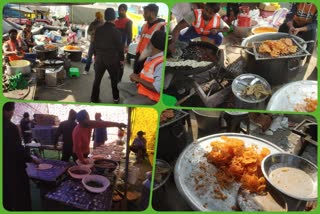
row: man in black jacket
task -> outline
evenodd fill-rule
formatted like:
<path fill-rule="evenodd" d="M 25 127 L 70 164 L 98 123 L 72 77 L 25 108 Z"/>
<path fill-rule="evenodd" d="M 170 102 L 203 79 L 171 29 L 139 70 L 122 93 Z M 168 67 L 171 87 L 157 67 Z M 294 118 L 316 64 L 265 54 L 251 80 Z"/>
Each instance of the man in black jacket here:
<path fill-rule="evenodd" d="M 77 112 L 72 109 L 69 111 L 69 115 L 68 120 L 61 122 L 59 126 L 55 135 L 55 148 L 57 144 L 60 136 L 61 135 L 62 135 L 63 145 L 62 153 L 62 157 L 61 160 L 67 162 L 68 162 L 71 156 L 72 156 L 74 161 L 76 161 L 77 157 L 76 156 L 73 152 L 73 143 L 72 134 L 73 130 L 77 124 L 75 121 L 76 120 L 76 116 Z"/>
<path fill-rule="evenodd" d="M 17 126 L 10 121 L 14 113 L 15 105 L 12 101 L 4 104 L 3 111 L 3 176 L 3 205 L 6 210 L 13 211 L 31 211 L 31 196 L 30 189 L 29 180 L 28 176 L 26 172 L 26 162 L 32 162 L 38 163 L 37 159 L 34 159 L 28 154 L 24 148 L 21 143 L 21 138 Z"/>
<path fill-rule="evenodd" d="M 96 57 L 95 66 L 95 77 L 92 90 L 91 98 L 91 102 L 100 102 L 99 96 L 100 92 L 100 87 L 101 81 L 106 69 L 108 71 L 111 81 L 113 100 L 114 104 L 119 102 L 119 91 L 117 87 L 118 80 L 121 67 L 124 62 L 124 48 L 122 42 L 121 36 L 121 32 L 116 28 L 114 24 L 116 16 L 114 9 L 108 7 L 105 11 L 105 19 L 106 21 L 103 26 L 97 28 L 95 35 L 94 42 L 93 40 L 94 53 Z"/>

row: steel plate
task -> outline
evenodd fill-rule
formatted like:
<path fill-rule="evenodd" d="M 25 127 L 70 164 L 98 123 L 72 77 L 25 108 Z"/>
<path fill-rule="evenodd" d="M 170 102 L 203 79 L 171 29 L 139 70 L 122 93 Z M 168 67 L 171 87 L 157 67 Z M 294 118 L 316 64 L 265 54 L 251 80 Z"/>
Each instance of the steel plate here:
<path fill-rule="evenodd" d="M 246 146 L 256 145 L 260 149 L 264 147 L 269 149 L 272 154 L 282 152 L 283 150 L 270 142 L 263 139 L 248 135 L 236 133 L 223 133 L 209 136 L 199 139 L 197 143 L 190 144 L 180 155 L 176 163 L 174 171 L 175 182 L 180 193 L 194 210 L 207 211 L 232 211 L 237 203 L 237 196 L 240 185 L 241 184 L 236 182 L 227 190 L 222 190 L 223 194 L 229 196 L 224 200 L 214 198 L 214 189 L 219 187 L 213 174 L 217 171 L 216 167 L 212 164 L 207 163 L 206 157 L 204 157 L 204 154 L 212 150 L 210 143 L 215 140 L 220 140 L 222 136 L 234 137 L 244 141 Z M 196 186 L 195 182 L 191 175 L 202 173 L 205 177 L 197 184 L 203 185 L 202 189 L 195 190 Z M 206 169 L 206 174 L 200 169 L 200 165 L 205 165 Z"/>
<path fill-rule="evenodd" d="M 317 81 L 306 80 L 302 80 L 302 81 L 293 82 L 285 85 L 274 93 L 271 98 L 267 106 L 267 110 L 288 111 L 295 111 L 296 105 L 298 104 L 302 104 L 305 102 L 304 99 L 307 98 L 317 99 L 318 95 L 317 90 Z"/>

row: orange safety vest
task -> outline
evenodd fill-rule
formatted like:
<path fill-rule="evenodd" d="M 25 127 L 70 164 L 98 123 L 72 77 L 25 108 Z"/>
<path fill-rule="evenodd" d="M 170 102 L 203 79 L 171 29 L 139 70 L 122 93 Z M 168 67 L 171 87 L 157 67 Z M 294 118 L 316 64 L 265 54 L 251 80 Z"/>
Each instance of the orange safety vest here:
<path fill-rule="evenodd" d="M 161 29 L 161 27 L 165 26 L 166 24 L 166 22 L 158 22 L 149 28 L 147 23 L 143 25 L 141 34 L 140 39 L 140 40 L 136 49 L 136 53 L 137 53 L 141 54 L 146 47 L 147 47 L 154 32 Z"/>
<path fill-rule="evenodd" d="M 202 16 L 203 10 L 201 9 L 195 9 L 194 12 L 195 16 L 195 20 L 192 24 L 196 31 L 199 35 L 209 35 L 211 29 L 215 29 L 220 28 L 220 15 L 217 13 L 213 16 L 207 24 L 208 25 L 205 25 L 205 21 Z"/>
<path fill-rule="evenodd" d="M 309 3 L 298 3 L 297 6 L 296 12 L 293 18 L 294 22 L 298 25 L 298 27 L 304 26 L 311 23 L 313 19 L 313 18 L 317 12 L 317 7 L 313 4 Z"/>
<path fill-rule="evenodd" d="M 21 56 L 19 56 L 15 54 L 12 54 L 8 56 L 9 60 L 9 61 L 20 60 L 24 58 L 24 54 Z M 8 51 L 12 51 L 17 50 L 16 45 L 15 43 L 10 40 L 9 40 L 5 42 L 9 45 L 9 49 L 11 49 Z M 17 40 L 18 44 L 21 48 L 22 44 L 21 42 L 18 38 Z M 24 53 L 23 51 L 20 52 Z"/>
<path fill-rule="evenodd" d="M 146 61 L 142 70 L 140 74 L 140 78 L 148 82 L 153 83 L 154 81 L 154 76 L 155 69 L 158 65 L 164 61 L 164 57 L 163 56 L 159 56 L 149 61 Z M 142 84 L 138 83 L 137 88 L 138 86 L 138 94 L 140 94 L 146 96 L 152 100 L 158 102 L 160 97 L 160 94 L 157 92 L 151 90 L 143 86 Z"/>

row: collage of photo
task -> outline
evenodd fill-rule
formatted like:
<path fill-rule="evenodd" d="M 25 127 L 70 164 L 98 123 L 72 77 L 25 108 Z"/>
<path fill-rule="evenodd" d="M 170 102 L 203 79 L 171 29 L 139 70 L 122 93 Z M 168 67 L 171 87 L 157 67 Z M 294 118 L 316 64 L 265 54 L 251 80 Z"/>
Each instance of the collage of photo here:
<path fill-rule="evenodd" d="M 318 107 L 318 32 L 317 9 L 320 4 L 313 0 L 309 2 L 260 2 L 252 0 L 245 3 L 235 2 L 121 2 L 33 2 L 28 3 L 2 2 L 2 95 L 0 99 L 2 107 L 2 212 L 21 211 L 74 211 L 111 211 L 155 213 L 173 211 L 245 212 L 318 211 L 318 188 L 317 121 L 320 117 Z"/>

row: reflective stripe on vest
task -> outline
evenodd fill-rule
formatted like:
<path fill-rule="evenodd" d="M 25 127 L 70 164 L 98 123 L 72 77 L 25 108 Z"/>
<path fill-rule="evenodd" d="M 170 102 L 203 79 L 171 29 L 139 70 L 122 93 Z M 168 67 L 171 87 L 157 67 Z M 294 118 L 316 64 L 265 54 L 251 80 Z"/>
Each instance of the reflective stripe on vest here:
<path fill-rule="evenodd" d="M 194 12 L 195 16 L 195 20 L 192 24 L 196 31 L 199 35 L 206 35 L 210 34 L 210 30 L 220 28 L 220 15 L 217 13 L 211 18 L 207 25 L 205 25 L 205 22 L 202 16 L 203 12 L 203 10 L 201 9 L 195 9 Z"/>
<path fill-rule="evenodd" d="M 153 83 L 154 81 L 154 75 L 155 69 L 158 65 L 164 61 L 164 57 L 163 56 L 159 56 L 147 62 L 145 62 L 144 67 L 140 74 L 140 78 L 148 82 Z M 138 84 L 138 94 L 140 94 L 146 96 L 152 100 L 157 102 L 158 100 L 159 102 L 160 95 L 158 92 L 154 91 L 151 90 L 145 87 L 141 84 Z"/>
<path fill-rule="evenodd" d="M 146 47 L 147 47 L 154 32 L 161 29 L 161 27 L 165 26 L 166 24 L 166 22 L 160 22 L 155 24 L 150 28 L 149 28 L 147 23 L 143 25 L 142 30 L 142 31 L 139 43 L 136 50 L 136 53 L 140 53 L 141 54 Z"/>

